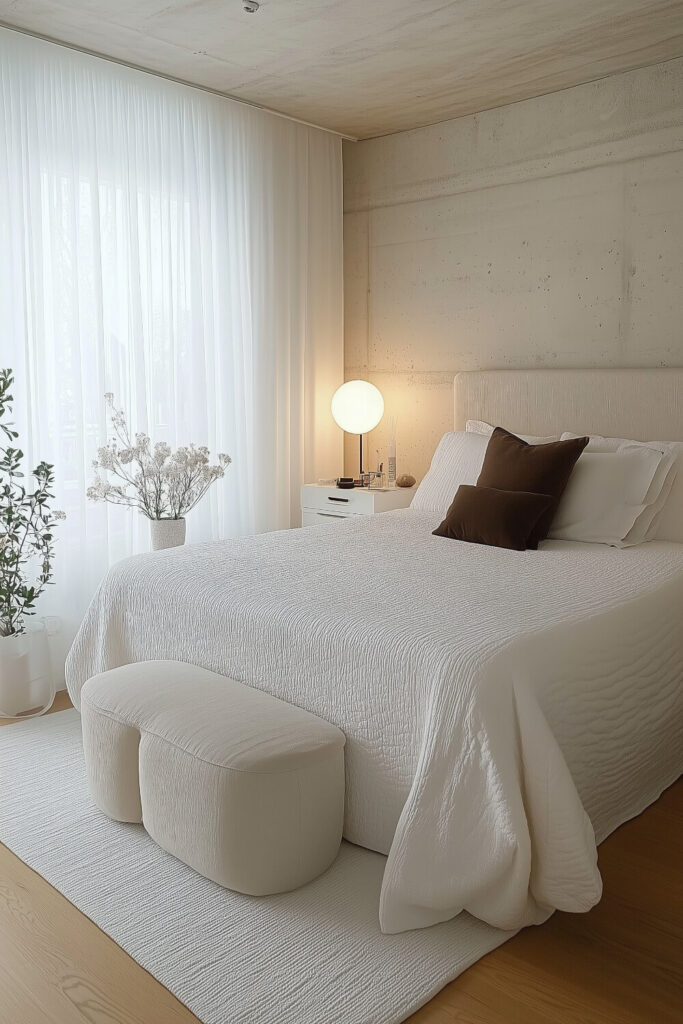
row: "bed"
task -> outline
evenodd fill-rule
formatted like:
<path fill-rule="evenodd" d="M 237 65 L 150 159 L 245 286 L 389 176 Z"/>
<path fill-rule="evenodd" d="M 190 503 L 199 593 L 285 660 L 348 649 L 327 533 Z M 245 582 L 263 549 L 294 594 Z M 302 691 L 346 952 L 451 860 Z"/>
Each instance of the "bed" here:
<path fill-rule="evenodd" d="M 345 838 L 387 855 L 380 907 L 380 924 L 387 933 L 426 926 L 467 911 L 499 928 L 512 929 L 543 921 L 553 910 L 586 911 L 602 895 L 595 844 L 658 797 L 683 768 L 683 544 L 657 541 L 625 549 L 555 540 L 523 553 L 433 538 L 439 514 L 410 509 L 342 521 L 333 530 L 315 527 L 159 552 L 123 561 L 111 569 L 92 602 L 67 661 L 67 687 L 77 707 L 81 685 L 93 674 L 132 661 L 167 658 L 195 663 L 272 693 L 336 723 L 347 734 Z M 471 418 L 504 423 L 516 431 L 543 434 L 567 429 L 625 437 L 683 439 L 683 370 L 625 371 L 506 371 L 457 375 L 455 383 L 455 426 Z"/>

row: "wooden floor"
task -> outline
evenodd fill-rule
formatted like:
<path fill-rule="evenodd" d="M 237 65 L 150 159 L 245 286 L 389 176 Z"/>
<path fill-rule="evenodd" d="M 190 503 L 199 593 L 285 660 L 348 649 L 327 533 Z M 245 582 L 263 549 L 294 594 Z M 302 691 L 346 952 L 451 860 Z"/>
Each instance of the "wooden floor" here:
<path fill-rule="evenodd" d="M 602 903 L 587 915 L 557 914 L 541 927 L 528 929 L 474 965 L 410 1019 L 412 1024 L 682 1024 L 683 1008 L 683 782 L 679 782 L 640 817 L 622 827 L 600 847 L 600 863 L 605 889 Z M 60 894 L 0 844 L 0 1024 L 190 1024 L 198 1019 Z M 59 694 L 54 712 L 69 706 L 67 694 Z"/>

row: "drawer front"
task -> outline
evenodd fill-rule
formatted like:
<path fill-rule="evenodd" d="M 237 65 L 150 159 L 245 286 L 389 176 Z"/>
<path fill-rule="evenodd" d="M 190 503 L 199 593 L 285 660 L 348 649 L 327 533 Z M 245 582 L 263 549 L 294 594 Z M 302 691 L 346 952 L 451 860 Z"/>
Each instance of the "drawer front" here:
<path fill-rule="evenodd" d="M 323 525 L 334 525 L 345 519 L 350 518 L 350 514 L 341 512 L 322 510 L 302 509 L 302 526 Z"/>
<path fill-rule="evenodd" d="M 346 514 L 371 514 L 374 510 L 374 494 L 358 489 L 342 490 L 344 489 L 304 485 L 301 494 L 301 504 L 303 509 L 318 509 L 333 513 Z"/>

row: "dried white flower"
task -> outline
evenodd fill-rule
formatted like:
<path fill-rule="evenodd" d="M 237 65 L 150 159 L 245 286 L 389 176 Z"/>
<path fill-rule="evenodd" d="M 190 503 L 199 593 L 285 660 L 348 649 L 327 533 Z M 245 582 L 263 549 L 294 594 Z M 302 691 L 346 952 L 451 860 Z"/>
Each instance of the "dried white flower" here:
<path fill-rule="evenodd" d="M 93 482 L 86 492 L 88 499 L 95 501 L 104 501 L 138 508 L 150 519 L 179 518 L 187 514 L 200 500 L 214 481 L 223 477 L 232 460 L 226 453 L 219 453 L 217 464 L 211 466 L 209 449 L 205 446 L 189 445 L 179 447 L 174 453 L 166 441 L 153 444 L 147 434 L 140 432 L 131 439 L 124 413 L 114 407 L 114 395 L 108 392 L 105 397 L 115 435 L 108 444 L 98 449 L 98 458 L 91 463 L 96 474 Z M 111 484 L 106 475 L 110 474 L 119 480 L 120 484 Z M 100 476 L 98 471 L 104 471 L 105 476 Z"/>
<path fill-rule="evenodd" d="M 172 452 L 170 446 L 164 442 L 157 442 L 154 446 L 153 454 L 154 460 L 159 467 L 163 466 L 166 460 L 171 456 Z"/>
<path fill-rule="evenodd" d="M 143 433 L 135 433 L 135 444 L 140 453 L 145 454 L 149 452 L 151 442 L 149 436 Z"/>
<path fill-rule="evenodd" d="M 98 448 L 98 460 L 99 468 L 106 469 L 111 469 L 114 467 L 115 459 L 115 450 L 109 445 Z"/>

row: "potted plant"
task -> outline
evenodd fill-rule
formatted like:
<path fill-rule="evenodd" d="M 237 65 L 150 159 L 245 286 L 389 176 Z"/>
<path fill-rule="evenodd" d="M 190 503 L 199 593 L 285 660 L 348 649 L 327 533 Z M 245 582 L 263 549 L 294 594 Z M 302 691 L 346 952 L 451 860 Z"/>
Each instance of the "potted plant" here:
<path fill-rule="evenodd" d="M 137 433 L 131 438 L 124 413 L 114 407 L 114 396 L 109 392 L 105 397 L 115 435 L 108 444 L 98 449 L 98 457 L 93 463 L 96 478 L 86 492 L 89 499 L 136 508 L 150 520 L 151 545 L 153 550 L 182 545 L 185 539 L 187 513 L 200 501 L 214 481 L 223 478 L 232 458 L 220 452 L 217 464 L 210 465 L 209 448 L 192 444 L 173 450 L 164 442 L 152 443 L 147 434 Z M 110 473 L 117 482 L 109 481 Z"/>
<path fill-rule="evenodd" d="M 15 716 L 40 702 L 39 694 L 47 682 L 54 699 L 54 689 L 51 678 L 45 628 L 29 629 L 26 620 L 35 614 L 35 605 L 43 590 L 52 580 L 55 521 L 65 518 L 63 512 L 51 511 L 53 466 L 43 461 L 31 473 L 36 483 L 32 489 L 25 487 L 22 469 L 23 452 L 13 445 L 19 435 L 5 419 L 13 400 L 10 392 L 13 382 L 12 370 L 0 369 L 0 435 L 8 443 L 0 449 L 0 715 Z"/>

